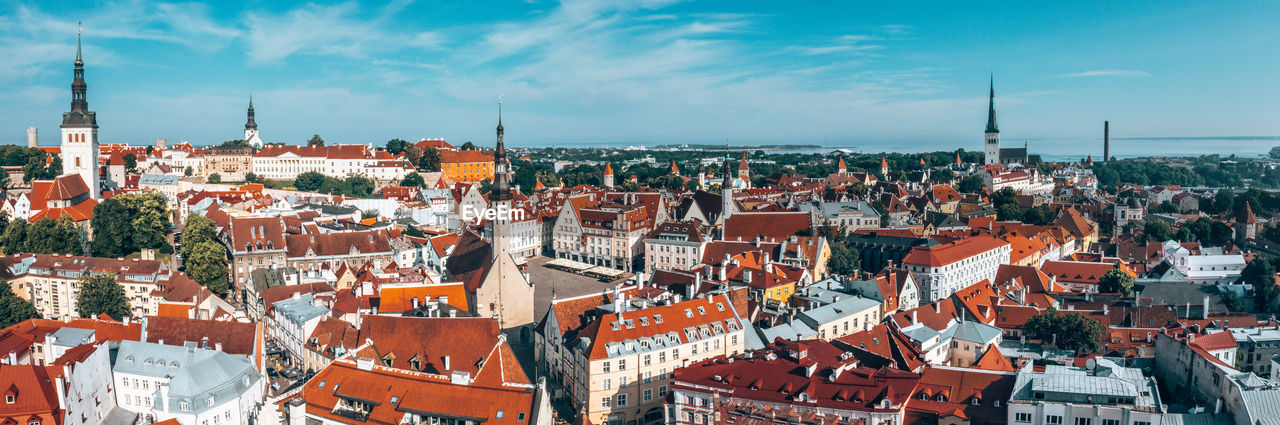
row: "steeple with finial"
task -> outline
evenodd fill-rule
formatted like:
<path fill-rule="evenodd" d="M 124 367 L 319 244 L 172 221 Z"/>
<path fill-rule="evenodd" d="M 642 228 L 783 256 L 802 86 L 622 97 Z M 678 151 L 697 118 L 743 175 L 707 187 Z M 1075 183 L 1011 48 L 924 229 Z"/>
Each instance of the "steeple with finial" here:
<path fill-rule="evenodd" d="M 497 135 L 496 146 L 494 154 L 494 170 L 495 174 L 490 199 L 495 202 L 511 200 L 510 185 L 504 143 L 503 139 L 504 135 L 504 129 L 502 123 L 502 105 L 501 96 L 499 96 L 498 106 L 499 108 L 498 124 L 496 130 Z"/>
<path fill-rule="evenodd" d="M 257 129 L 257 125 L 255 121 L 255 110 L 254 112 L 252 93 L 250 93 L 249 102 L 247 112 L 247 121 L 245 125 L 245 130 Z"/>
<path fill-rule="evenodd" d="M 70 111 L 64 115 L 63 127 L 97 127 L 95 114 L 88 109 L 87 102 L 87 85 L 84 79 L 84 62 L 82 58 L 81 35 L 81 31 L 77 31 L 77 52 L 74 64 L 72 91 L 73 96 Z"/>
<path fill-rule="evenodd" d="M 994 79 L 993 72 L 990 81 L 988 120 L 985 133 L 985 147 L 984 164 L 988 165 L 1000 163 L 1000 148 L 999 133 L 994 105 Z"/>

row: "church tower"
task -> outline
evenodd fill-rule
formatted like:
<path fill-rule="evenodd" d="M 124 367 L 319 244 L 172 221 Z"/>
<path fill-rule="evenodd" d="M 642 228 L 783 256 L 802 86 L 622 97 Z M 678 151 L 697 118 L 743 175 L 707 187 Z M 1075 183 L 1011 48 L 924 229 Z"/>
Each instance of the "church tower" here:
<path fill-rule="evenodd" d="M 252 94 L 250 94 L 249 103 L 247 113 L 247 121 L 245 125 L 244 138 L 246 143 L 255 148 L 262 148 L 263 143 L 258 134 L 258 128 L 255 119 L 255 113 L 252 101 Z"/>
<path fill-rule="evenodd" d="M 985 134 L 985 165 L 995 164 L 1000 162 L 1000 150 L 999 133 L 994 105 L 994 82 L 993 75 L 990 83 L 989 114 Z"/>
<path fill-rule="evenodd" d="M 533 304 L 534 286 L 520 270 L 511 254 L 512 233 L 511 222 L 519 213 L 513 211 L 510 178 L 503 139 L 504 130 L 501 121 L 501 102 L 499 102 L 499 122 L 497 128 L 497 142 L 494 154 L 494 165 L 495 175 L 490 194 L 490 207 L 496 211 L 495 219 L 489 221 L 493 238 L 491 242 L 491 260 L 479 287 L 475 291 L 475 311 L 479 317 L 489 317 L 498 322 L 500 329 L 518 343 L 528 342 L 530 326 L 534 320 Z"/>
<path fill-rule="evenodd" d="M 84 78 L 84 63 L 81 55 L 80 34 L 77 33 L 77 53 L 74 65 L 74 77 L 72 87 L 72 99 L 70 111 L 65 113 L 61 126 L 61 158 L 65 174 L 79 174 L 88 188 L 93 199 L 101 199 L 100 171 L 98 165 L 99 150 L 98 129 L 95 112 L 88 110 L 86 94 L 87 88 Z"/>
<path fill-rule="evenodd" d="M 605 187 L 610 189 L 614 188 L 615 184 L 615 177 L 614 172 L 610 164 L 606 162 L 606 166 L 603 173 L 603 183 Z"/>
<path fill-rule="evenodd" d="M 751 188 L 751 183 L 750 172 L 747 157 L 747 153 L 743 151 L 743 155 L 738 167 L 738 178 L 742 180 L 745 188 Z"/>

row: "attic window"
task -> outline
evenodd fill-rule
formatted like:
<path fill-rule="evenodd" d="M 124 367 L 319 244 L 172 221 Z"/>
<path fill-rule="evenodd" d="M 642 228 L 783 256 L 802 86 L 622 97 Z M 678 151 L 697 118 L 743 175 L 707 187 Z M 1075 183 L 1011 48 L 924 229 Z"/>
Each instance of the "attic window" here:
<path fill-rule="evenodd" d="M 721 312 L 725 311 L 725 309 L 723 303 L 718 303 L 716 304 L 719 312 L 720 310 Z"/>
<path fill-rule="evenodd" d="M 399 397 L 397 396 L 392 396 L 390 400 L 390 404 L 393 405 L 394 405 L 399 401 Z"/>
<path fill-rule="evenodd" d="M 687 308 L 685 309 L 686 317 L 688 318 L 692 318 L 693 316 L 692 310 Z"/>
<path fill-rule="evenodd" d="M 654 316 L 654 320 L 656 324 L 662 324 L 663 322 L 662 315 L 660 314 L 655 314 Z"/>
<path fill-rule="evenodd" d="M 706 313 L 704 307 L 700 306 L 697 308 L 698 310 L 699 315 L 705 315 Z"/>
<path fill-rule="evenodd" d="M 13 395 L 6 395 L 5 400 L 7 405 L 8 404 L 14 404 L 15 402 L 15 396 Z"/>

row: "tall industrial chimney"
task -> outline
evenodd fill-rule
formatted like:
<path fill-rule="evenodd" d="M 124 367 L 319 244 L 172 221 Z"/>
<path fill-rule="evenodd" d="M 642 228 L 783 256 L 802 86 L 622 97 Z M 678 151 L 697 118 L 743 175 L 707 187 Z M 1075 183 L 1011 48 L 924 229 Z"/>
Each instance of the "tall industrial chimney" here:
<path fill-rule="evenodd" d="M 36 127 L 32 126 L 27 129 L 27 139 L 28 147 L 33 148 L 38 147 L 38 131 Z"/>
<path fill-rule="evenodd" d="M 1109 121 L 1104 121 L 1104 155 L 1103 160 L 1104 162 L 1109 161 L 1110 157 L 1109 152 Z"/>

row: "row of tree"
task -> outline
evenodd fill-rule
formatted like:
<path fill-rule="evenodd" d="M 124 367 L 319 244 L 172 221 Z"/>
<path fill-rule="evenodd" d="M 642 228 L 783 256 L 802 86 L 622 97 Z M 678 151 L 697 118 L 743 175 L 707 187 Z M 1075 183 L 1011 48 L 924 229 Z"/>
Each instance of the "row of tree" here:
<path fill-rule="evenodd" d="M 93 232 L 92 250 L 95 255 L 101 257 L 122 257 L 143 249 L 167 249 L 166 237 L 172 228 L 166 197 L 158 193 L 120 194 L 103 201 L 93 208 L 93 215 L 90 221 Z"/>
<path fill-rule="evenodd" d="M 376 186 L 374 180 L 361 176 L 351 176 L 344 179 L 339 179 L 327 176 L 317 172 L 305 172 L 297 176 L 294 181 L 294 187 L 298 190 L 308 192 L 316 192 L 337 195 L 366 198 L 371 196 Z"/>
<path fill-rule="evenodd" d="M 211 220 L 203 216 L 191 215 L 184 227 L 179 252 L 183 259 L 186 274 L 194 280 L 211 291 L 221 295 L 227 294 L 230 288 L 229 282 L 229 270 L 226 259 L 227 255 L 225 247 L 217 241 L 217 225 Z"/>
<path fill-rule="evenodd" d="M 91 252 L 87 233 L 73 222 L 69 216 L 64 215 L 56 220 L 49 217 L 44 217 L 31 224 L 24 219 L 7 220 L 7 216 L 0 212 L 0 244 L 6 254 L 22 253 L 86 255 Z"/>

